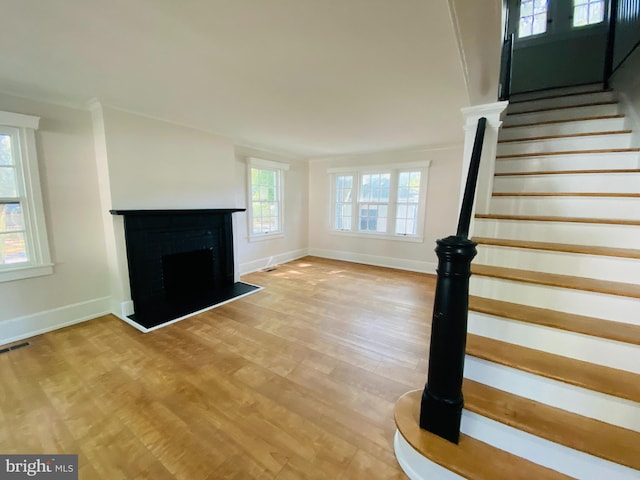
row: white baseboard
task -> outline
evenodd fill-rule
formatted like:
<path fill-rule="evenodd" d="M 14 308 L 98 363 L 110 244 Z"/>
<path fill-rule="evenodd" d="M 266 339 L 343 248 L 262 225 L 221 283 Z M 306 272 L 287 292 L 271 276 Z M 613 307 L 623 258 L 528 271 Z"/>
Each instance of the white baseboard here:
<path fill-rule="evenodd" d="M 243 263 L 239 264 L 240 275 L 244 275 L 271 267 L 298 259 L 308 255 L 308 250 L 305 248 L 291 251 Z"/>
<path fill-rule="evenodd" d="M 330 250 L 322 249 L 310 248 L 308 252 L 309 255 L 332 259 L 377 266 L 392 268 L 430 274 L 436 274 L 437 263 L 419 261 L 390 257 L 378 256 L 354 252 Z"/>
<path fill-rule="evenodd" d="M 109 312 L 110 297 L 104 297 L 69 305 L 7 320 L 0 322 L 0 345 L 13 342 L 85 321 L 108 314 Z"/>

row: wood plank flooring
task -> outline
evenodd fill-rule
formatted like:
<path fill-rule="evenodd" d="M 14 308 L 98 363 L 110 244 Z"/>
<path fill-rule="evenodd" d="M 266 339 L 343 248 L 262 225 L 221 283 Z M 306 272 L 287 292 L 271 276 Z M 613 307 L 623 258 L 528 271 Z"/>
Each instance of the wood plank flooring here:
<path fill-rule="evenodd" d="M 393 452 L 394 406 L 401 394 L 424 386 L 435 277 L 426 275 L 308 257 L 271 270 L 247 275 L 242 280 L 267 287 L 262 291 L 149 334 L 142 334 L 114 317 L 108 316 L 28 339 L 32 345 L 0 355 L 0 451 L 7 453 L 79 453 L 80 478 L 94 480 L 141 479 L 349 479 L 404 479 Z"/>

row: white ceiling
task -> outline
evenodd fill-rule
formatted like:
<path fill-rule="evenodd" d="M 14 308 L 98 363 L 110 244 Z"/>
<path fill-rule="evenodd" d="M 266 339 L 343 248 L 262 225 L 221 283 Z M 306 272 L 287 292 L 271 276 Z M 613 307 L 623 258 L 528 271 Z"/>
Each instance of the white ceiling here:
<path fill-rule="evenodd" d="M 447 145 L 462 139 L 462 119 L 459 109 L 469 103 L 457 41 L 447 2 L 443 0 L 19 0 L 2 2 L 0 91 L 79 106 L 96 97 L 105 104 L 228 136 L 240 144 L 305 157 L 410 148 L 420 145 Z"/>

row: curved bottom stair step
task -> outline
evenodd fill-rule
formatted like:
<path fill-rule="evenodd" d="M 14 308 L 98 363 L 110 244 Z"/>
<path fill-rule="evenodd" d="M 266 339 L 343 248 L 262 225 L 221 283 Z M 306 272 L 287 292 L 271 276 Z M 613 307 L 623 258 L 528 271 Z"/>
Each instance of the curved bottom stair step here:
<path fill-rule="evenodd" d="M 465 378 L 463 386 L 465 409 L 483 416 L 561 445 L 619 464 L 635 469 L 640 469 L 640 433 L 569 412 L 490 387 Z"/>
<path fill-rule="evenodd" d="M 532 479 L 541 480 L 568 479 L 569 477 L 550 469 L 541 466 L 463 434 L 458 445 L 454 444 L 420 428 L 419 423 L 420 407 L 422 391 L 417 390 L 404 394 L 396 404 L 394 413 L 396 425 L 403 438 L 419 453 L 431 461 L 465 478 L 475 480 L 528 480 Z"/>
<path fill-rule="evenodd" d="M 476 296 L 471 295 L 469 299 L 469 310 L 477 312 L 509 319 L 583 334 L 636 345 L 640 345 L 640 326 L 636 325 L 563 312 Z"/>
<path fill-rule="evenodd" d="M 537 350 L 499 341 L 491 338 L 468 334 L 466 348 L 467 354 L 482 359 L 580 387 L 640 403 L 640 375 Z"/>

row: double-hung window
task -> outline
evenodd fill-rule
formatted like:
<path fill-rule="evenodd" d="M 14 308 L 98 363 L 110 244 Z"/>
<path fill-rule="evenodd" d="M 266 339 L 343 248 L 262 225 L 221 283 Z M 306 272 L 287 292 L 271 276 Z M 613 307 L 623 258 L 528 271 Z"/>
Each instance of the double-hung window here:
<path fill-rule="evenodd" d="M 38 127 L 39 118 L 8 112 L 0 112 L 0 281 L 8 281 L 53 273 L 52 272 L 39 179 L 35 142 L 35 131 Z"/>
<path fill-rule="evenodd" d="M 521 0 L 520 5 L 519 23 L 518 34 L 518 38 L 522 38 L 534 35 L 538 35 L 546 32 L 547 28 L 548 6 L 549 0 Z"/>
<path fill-rule="evenodd" d="M 285 173 L 289 168 L 288 164 L 255 158 L 248 158 L 248 197 L 249 239 L 263 239 L 281 236 L 284 232 L 284 179 Z"/>
<path fill-rule="evenodd" d="M 604 21 L 605 8 L 605 4 L 604 0 L 573 0 L 573 10 L 572 27 L 579 27 L 596 24 L 600 23 Z"/>
<path fill-rule="evenodd" d="M 356 235 L 420 241 L 422 237 L 425 213 L 428 162 L 416 162 L 409 164 L 360 168 L 333 168 L 328 171 L 332 176 L 332 229 L 336 232 Z"/>

